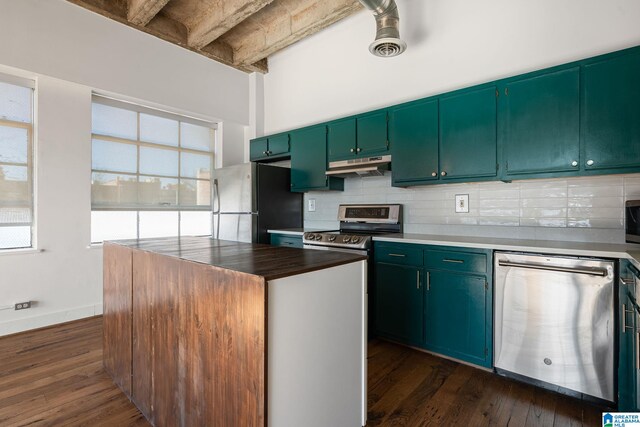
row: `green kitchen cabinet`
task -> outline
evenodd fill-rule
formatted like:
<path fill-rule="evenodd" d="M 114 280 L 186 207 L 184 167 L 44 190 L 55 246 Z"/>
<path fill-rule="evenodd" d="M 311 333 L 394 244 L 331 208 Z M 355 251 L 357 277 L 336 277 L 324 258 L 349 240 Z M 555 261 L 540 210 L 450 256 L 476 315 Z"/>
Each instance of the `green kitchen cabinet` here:
<path fill-rule="evenodd" d="M 290 132 L 291 160 L 291 192 L 299 192 L 329 190 L 344 190 L 344 185 L 343 179 L 339 178 L 326 176 L 327 160 L 327 129 L 325 125 L 318 125 Z"/>
<path fill-rule="evenodd" d="M 620 260 L 620 267 L 619 304 L 618 310 L 619 324 L 619 352 L 618 375 L 618 410 L 626 412 L 633 412 L 640 411 L 640 368 L 638 360 L 640 356 L 638 345 L 640 330 L 639 314 L 636 309 L 637 305 L 635 298 L 635 279 L 640 276 L 640 272 L 626 260 Z"/>
<path fill-rule="evenodd" d="M 290 152 L 290 135 L 286 133 L 254 139 L 250 141 L 250 161 L 270 161 L 280 160 L 288 156 Z"/>
<path fill-rule="evenodd" d="M 438 179 L 438 172 L 439 168 L 438 157 L 439 132 L 438 127 L 438 99 L 432 99 L 427 101 L 410 103 L 392 108 L 389 112 L 389 140 L 391 145 L 392 163 L 392 186 L 404 186 L 422 184 Z"/>
<path fill-rule="evenodd" d="M 387 130 L 387 112 L 385 110 L 364 114 L 356 117 L 352 117 L 331 122 L 327 124 L 328 132 L 328 149 L 329 153 L 328 157 L 330 162 L 360 158 L 386 154 L 389 149 Z"/>
<path fill-rule="evenodd" d="M 425 347 L 431 351 L 484 366 L 490 366 L 491 360 L 487 360 L 489 352 L 486 326 L 488 291 L 487 277 L 435 270 L 426 272 L 425 311 Z"/>
<path fill-rule="evenodd" d="M 295 235 L 275 233 L 270 233 L 270 241 L 271 245 L 277 246 L 281 246 L 299 248 L 303 248 L 303 239 L 301 235 Z"/>
<path fill-rule="evenodd" d="M 469 181 L 482 177 L 496 177 L 498 168 L 497 149 L 497 89 L 495 85 L 490 85 L 470 90 L 460 91 L 453 94 L 440 97 L 439 103 L 440 135 L 439 153 L 440 161 L 440 180 L 461 180 Z"/>
<path fill-rule="evenodd" d="M 609 169 L 612 173 L 633 172 L 640 172 L 640 51 L 634 50 L 620 55 L 612 55 L 587 62 L 583 67 L 581 132 L 583 149 L 583 168 L 588 172 L 596 172 Z"/>
<path fill-rule="evenodd" d="M 413 266 L 382 263 L 375 263 L 375 281 L 376 297 L 375 316 L 377 333 L 385 337 L 400 341 L 408 344 L 419 345 L 423 344 L 424 330 L 424 295 L 422 283 L 422 268 Z"/>
<path fill-rule="evenodd" d="M 499 128 L 499 143 L 503 148 L 503 160 L 505 164 L 503 179 L 526 178 L 556 174 L 574 175 L 579 171 L 580 137 L 580 67 L 574 66 L 506 80 L 499 84 L 500 91 L 498 116 Z"/>

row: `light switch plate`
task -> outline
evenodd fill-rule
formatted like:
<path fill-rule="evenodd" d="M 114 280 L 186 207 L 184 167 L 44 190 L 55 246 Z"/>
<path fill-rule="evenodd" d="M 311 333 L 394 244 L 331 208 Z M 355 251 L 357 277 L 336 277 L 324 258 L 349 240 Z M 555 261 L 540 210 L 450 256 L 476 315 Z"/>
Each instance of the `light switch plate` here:
<path fill-rule="evenodd" d="M 316 210 L 316 199 L 309 199 L 308 202 L 308 211 L 311 212 L 315 212 Z"/>
<path fill-rule="evenodd" d="M 468 213 L 469 211 L 469 195 L 467 194 L 458 194 L 460 195 L 455 195 L 455 212 L 458 213 Z"/>

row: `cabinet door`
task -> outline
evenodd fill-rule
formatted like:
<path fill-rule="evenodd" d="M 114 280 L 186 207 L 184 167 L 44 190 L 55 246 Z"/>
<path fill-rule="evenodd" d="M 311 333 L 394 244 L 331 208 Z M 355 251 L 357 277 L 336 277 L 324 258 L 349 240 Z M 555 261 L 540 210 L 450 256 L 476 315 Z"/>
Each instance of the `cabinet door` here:
<path fill-rule="evenodd" d="M 289 134 L 282 134 L 278 135 L 269 137 L 268 142 L 268 150 L 269 156 L 274 156 L 281 155 L 289 153 Z"/>
<path fill-rule="evenodd" d="M 619 289 L 619 308 L 618 308 L 620 327 L 619 340 L 620 344 L 619 353 L 619 368 L 618 383 L 619 409 L 622 411 L 638 411 L 637 392 L 636 350 L 636 342 L 637 336 L 634 332 L 633 327 L 634 314 L 630 312 L 633 308 L 630 296 L 633 288 L 631 272 L 624 265 L 628 262 L 621 259 L 621 281 Z"/>
<path fill-rule="evenodd" d="M 502 138 L 501 145 L 504 149 L 506 176 L 524 174 L 569 172 L 579 170 L 579 79 L 579 68 L 575 67 L 508 82 L 504 87 L 499 100 L 501 106 L 499 122 L 502 127 Z"/>
<path fill-rule="evenodd" d="M 291 187 L 292 191 L 299 191 L 311 189 L 321 189 L 326 187 L 328 181 L 325 173 L 327 164 L 327 153 L 326 149 L 327 133 L 325 126 L 318 126 L 310 128 L 302 129 L 291 133 Z"/>
<path fill-rule="evenodd" d="M 374 155 L 386 154 L 389 149 L 387 129 L 388 122 L 387 119 L 387 110 L 360 116 L 357 119 L 357 145 L 356 152 L 359 157 L 366 157 Z"/>
<path fill-rule="evenodd" d="M 425 312 L 425 341 L 427 349 L 476 364 L 489 365 L 486 335 L 487 283 L 485 277 L 436 271 L 427 271 L 427 282 L 425 294 L 426 307 Z"/>
<path fill-rule="evenodd" d="M 477 90 L 440 98 L 440 161 L 441 179 L 452 179 L 497 176 L 497 104 L 496 87 L 492 86 Z"/>
<path fill-rule="evenodd" d="M 640 53 L 636 51 L 629 54 L 588 64 L 583 68 L 583 101 L 582 134 L 584 150 L 583 164 L 586 170 L 600 169 L 633 168 L 640 170 Z"/>
<path fill-rule="evenodd" d="M 268 138 L 259 138 L 250 141 L 250 160 L 253 161 L 267 157 L 268 145 Z"/>
<path fill-rule="evenodd" d="M 328 132 L 328 157 L 330 162 L 335 161 L 349 159 L 355 157 L 356 145 L 356 119 L 354 118 L 347 119 L 327 124 Z"/>
<path fill-rule="evenodd" d="M 438 99 L 396 107 L 390 110 L 389 123 L 389 140 L 391 145 L 393 185 L 403 185 L 418 182 L 438 180 Z"/>
<path fill-rule="evenodd" d="M 424 317 L 423 310 L 422 269 L 417 267 L 380 263 L 376 263 L 375 269 L 376 285 L 375 309 L 377 333 L 411 344 L 421 344 L 423 340 Z"/>

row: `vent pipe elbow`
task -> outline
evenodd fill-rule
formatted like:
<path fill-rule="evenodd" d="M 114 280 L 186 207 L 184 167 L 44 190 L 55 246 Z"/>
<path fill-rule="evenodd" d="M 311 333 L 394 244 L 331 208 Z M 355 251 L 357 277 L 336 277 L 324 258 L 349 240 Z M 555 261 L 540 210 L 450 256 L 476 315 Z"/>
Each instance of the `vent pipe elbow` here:
<path fill-rule="evenodd" d="M 407 46 L 405 42 L 400 39 L 399 28 L 399 14 L 395 0 L 359 0 L 365 7 L 372 11 L 376 20 L 376 39 L 369 47 L 370 52 L 376 56 L 385 57 L 391 57 L 399 55 L 405 51 Z"/>

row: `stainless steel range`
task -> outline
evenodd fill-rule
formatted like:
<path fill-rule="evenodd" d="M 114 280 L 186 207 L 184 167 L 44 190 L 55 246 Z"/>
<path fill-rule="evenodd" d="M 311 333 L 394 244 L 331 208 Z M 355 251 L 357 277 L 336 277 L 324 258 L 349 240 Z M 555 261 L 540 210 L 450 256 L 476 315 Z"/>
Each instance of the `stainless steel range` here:
<path fill-rule="evenodd" d="M 372 236 L 378 234 L 402 233 L 402 206 L 398 204 L 378 204 L 366 205 L 339 205 L 338 218 L 340 222 L 340 231 L 311 232 L 303 234 L 303 243 L 305 248 L 326 250 L 353 251 L 370 254 L 372 246 Z"/>

